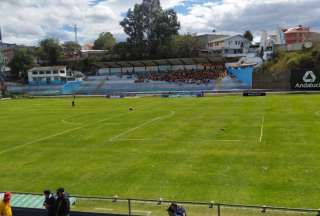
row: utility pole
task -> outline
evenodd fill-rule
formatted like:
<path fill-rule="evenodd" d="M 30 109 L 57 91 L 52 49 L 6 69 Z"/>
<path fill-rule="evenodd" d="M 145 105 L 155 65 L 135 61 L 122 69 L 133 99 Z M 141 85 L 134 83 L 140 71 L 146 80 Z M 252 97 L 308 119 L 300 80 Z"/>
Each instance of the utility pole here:
<path fill-rule="evenodd" d="M 0 24 L 0 43 L 2 43 L 2 28 Z"/>
<path fill-rule="evenodd" d="M 75 43 L 78 43 L 78 33 L 77 30 L 78 32 L 77 26 L 75 23 L 74 27 L 75 39 Z"/>

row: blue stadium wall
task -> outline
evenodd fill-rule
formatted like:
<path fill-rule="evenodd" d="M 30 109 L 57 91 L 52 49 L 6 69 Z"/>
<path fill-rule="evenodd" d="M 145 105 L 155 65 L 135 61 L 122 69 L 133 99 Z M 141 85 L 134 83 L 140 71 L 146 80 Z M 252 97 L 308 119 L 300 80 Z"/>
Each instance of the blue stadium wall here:
<path fill-rule="evenodd" d="M 247 67 L 228 67 L 227 69 L 228 73 L 230 76 L 234 76 L 241 82 L 245 84 L 248 88 L 252 88 L 252 84 L 254 68 L 253 66 L 249 66 Z"/>
<path fill-rule="evenodd" d="M 49 84 L 46 82 L 48 81 L 29 81 L 28 84 L 30 85 L 60 85 L 66 83 L 60 80 L 54 80 L 49 82 L 51 83 Z"/>

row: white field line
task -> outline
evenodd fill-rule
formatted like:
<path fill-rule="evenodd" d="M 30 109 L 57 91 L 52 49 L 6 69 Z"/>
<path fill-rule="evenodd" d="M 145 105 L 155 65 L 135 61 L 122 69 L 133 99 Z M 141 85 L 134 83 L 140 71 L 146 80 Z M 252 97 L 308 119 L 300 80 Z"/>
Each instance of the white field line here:
<path fill-rule="evenodd" d="M 117 141 L 147 141 L 147 139 L 141 139 L 137 138 L 139 139 L 117 139 Z M 152 139 L 149 139 L 150 142 Z"/>
<path fill-rule="evenodd" d="M 168 115 L 157 117 L 143 123 L 135 127 L 129 129 L 110 138 L 109 141 L 112 142 L 123 136 L 124 136 L 132 132 L 145 126 L 154 122 L 159 121 L 172 117 L 174 114 L 175 116 L 175 111 L 170 111 L 172 112 Z"/>
<path fill-rule="evenodd" d="M 152 141 L 150 142 L 158 141 L 156 142 L 163 141 L 170 141 L 170 139 L 149 139 L 137 138 L 135 139 L 117 139 L 112 141 L 112 142 L 131 141 Z M 241 140 L 214 140 L 202 139 L 198 139 L 194 141 L 179 141 L 182 143 L 188 142 L 186 143 L 195 142 L 193 143 L 200 142 L 212 142 L 210 141 L 215 142 L 241 142 Z"/>
<path fill-rule="evenodd" d="M 73 128 L 57 133 L 47 136 L 27 142 L 23 144 L 8 148 L 1 151 L 0 150 L 0 155 L 14 150 L 20 149 L 33 144 L 46 140 L 63 135 L 80 129 L 106 121 L 123 116 L 132 112 L 128 112 L 122 114 L 107 118 L 97 121 L 97 122 L 86 125 L 80 126 Z"/>
<path fill-rule="evenodd" d="M 109 211 L 115 211 L 113 209 L 105 208 L 95 208 L 96 210 Z"/>
<path fill-rule="evenodd" d="M 74 125 L 84 125 L 82 123 L 78 123 L 70 122 L 64 119 L 62 119 L 61 122 L 65 124 Z"/>
<path fill-rule="evenodd" d="M 134 210 L 131 212 L 136 213 L 140 213 L 148 215 L 147 216 L 151 215 L 152 211 L 148 211 L 138 210 Z M 97 210 L 105 211 L 108 212 L 112 212 L 116 210 L 109 208 L 94 208 Z"/>
<path fill-rule="evenodd" d="M 263 134 L 264 126 L 265 117 L 263 115 L 261 126 L 260 135 L 259 142 L 261 143 L 263 138 Z"/>
<path fill-rule="evenodd" d="M 153 211 L 149 211 L 137 210 L 133 210 L 132 213 L 136 213 L 141 214 L 139 213 L 146 214 L 146 216 L 150 216 L 152 212 Z"/>

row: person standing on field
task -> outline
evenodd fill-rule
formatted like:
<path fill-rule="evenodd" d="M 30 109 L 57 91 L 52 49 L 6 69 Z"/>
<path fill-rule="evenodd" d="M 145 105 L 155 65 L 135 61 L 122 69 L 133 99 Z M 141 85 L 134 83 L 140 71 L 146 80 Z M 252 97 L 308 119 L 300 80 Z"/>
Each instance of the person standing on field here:
<path fill-rule="evenodd" d="M 4 195 L 4 197 L 0 204 L 0 216 L 12 216 L 12 210 L 10 204 L 11 194 L 10 192 L 6 192 Z"/>

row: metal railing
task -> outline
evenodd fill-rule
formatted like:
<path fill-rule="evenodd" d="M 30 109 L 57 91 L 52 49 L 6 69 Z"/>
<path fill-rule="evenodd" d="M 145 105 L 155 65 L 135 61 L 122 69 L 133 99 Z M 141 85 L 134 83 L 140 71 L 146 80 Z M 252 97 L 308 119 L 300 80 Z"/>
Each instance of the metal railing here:
<path fill-rule="evenodd" d="M 137 215 L 167 215 L 166 210 L 171 203 L 177 203 L 180 205 L 184 206 L 188 213 L 188 216 L 193 215 L 210 215 L 214 216 L 235 215 L 264 215 L 268 213 L 271 215 L 309 215 L 320 216 L 320 209 L 300 208 L 296 208 L 278 207 L 262 205 L 263 206 L 255 205 L 250 205 L 234 204 L 214 202 L 204 202 L 184 201 L 157 199 L 122 198 L 117 197 L 119 196 L 110 197 L 94 196 L 83 196 L 73 195 L 71 196 L 77 199 L 74 209 L 78 211 L 101 212 L 116 214 L 126 215 L 130 216 Z M 112 209 L 92 208 L 95 206 L 113 206 L 118 206 L 118 209 Z M 13 194 L 38 195 L 42 195 L 37 193 L 29 193 L 13 192 Z M 82 203 L 88 203 L 93 206 L 82 208 Z M 152 211 L 142 211 L 148 209 L 155 209 L 160 206 L 160 209 Z M 135 205 L 138 206 L 140 211 L 135 210 Z M 188 212 L 191 212 L 187 210 L 192 210 L 193 214 Z M 145 214 L 136 214 L 140 212 Z M 240 212 L 245 209 L 243 213 Z M 110 211 L 103 211 L 108 210 Z"/>

